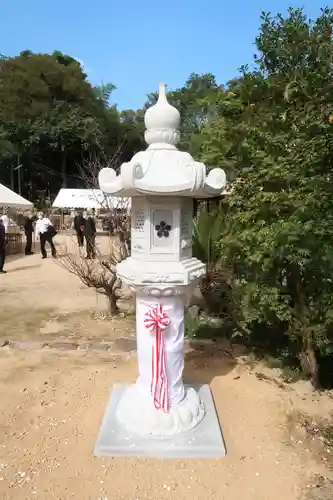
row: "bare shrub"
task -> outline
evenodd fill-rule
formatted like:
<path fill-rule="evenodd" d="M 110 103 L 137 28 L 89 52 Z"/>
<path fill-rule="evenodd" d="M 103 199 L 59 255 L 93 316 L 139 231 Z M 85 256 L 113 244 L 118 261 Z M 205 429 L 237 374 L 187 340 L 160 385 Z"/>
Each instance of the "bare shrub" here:
<path fill-rule="evenodd" d="M 72 274 L 78 277 L 85 286 L 95 289 L 96 293 L 106 296 L 108 300 L 108 309 L 110 314 L 113 315 L 119 311 L 117 303 L 118 299 L 121 298 L 121 291 L 122 283 L 116 274 L 116 265 L 128 256 L 127 248 L 118 236 L 110 239 L 109 251 L 104 255 L 96 248 L 96 257 L 93 259 L 85 259 L 76 244 L 76 249 L 68 249 L 67 244 L 59 248 L 57 263 Z"/>

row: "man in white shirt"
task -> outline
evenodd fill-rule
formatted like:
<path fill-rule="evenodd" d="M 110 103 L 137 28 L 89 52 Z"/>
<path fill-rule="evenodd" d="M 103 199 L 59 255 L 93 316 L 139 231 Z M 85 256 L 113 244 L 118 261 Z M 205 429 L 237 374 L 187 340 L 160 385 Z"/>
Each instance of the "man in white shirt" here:
<path fill-rule="evenodd" d="M 50 219 L 41 212 L 38 215 L 38 217 L 35 228 L 36 238 L 40 240 L 40 248 L 43 259 L 47 258 L 47 253 L 45 247 L 46 242 L 48 242 L 51 248 L 52 257 L 56 258 L 56 250 L 53 241 L 53 237 L 55 236 L 56 232 Z"/>
<path fill-rule="evenodd" d="M 8 210 L 4 211 L 4 213 L 1 217 L 3 224 L 5 228 L 5 232 L 8 233 L 8 228 L 10 224 L 10 220 L 7 214 L 8 212 L 6 211 Z"/>

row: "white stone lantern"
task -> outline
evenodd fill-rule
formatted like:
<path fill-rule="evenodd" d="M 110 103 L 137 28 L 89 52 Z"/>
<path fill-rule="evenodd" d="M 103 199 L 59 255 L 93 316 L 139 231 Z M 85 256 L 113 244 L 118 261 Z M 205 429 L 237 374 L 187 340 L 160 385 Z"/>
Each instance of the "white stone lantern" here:
<path fill-rule="evenodd" d="M 118 433 L 127 432 L 133 439 L 174 438 L 195 429 L 205 418 L 207 410 L 200 394 L 192 387 L 184 386 L 182 376 L 184 365 L 184 309 L 186 296 L 191 287 L 196 286 L 206 271 L 206 266 L 192 255 L 193 198 L 206 198 L 221 195 L 226 183 L 226 177 L 223 169 L 212 169 L 207 176 L 205 165 L 194 160 L 190 154 L 178 150 L 180 117 L 179 111 L 168 103 L 164 84 L 160 84 L 158 102 L 145 112 L 145 139 L 149 146 L 145 151 L 137 153 L 130 162 L 122 164 L 119 175 L 111 168 L 101 169 L 99 176 L 100 189 L 108 196 L 132 197 L 131 256 L 117 265 L 117 274 L 123 282 L 129 285 L 136 296 L 136 319 L 138 366 L 139 376 L 135 384 L 123 386 L 113 402 L 113 411 Z M 104 439 L 108 431 L 104 421 L 104 431 Z M 141 446 L 140 455 L 145 453 Z"/>

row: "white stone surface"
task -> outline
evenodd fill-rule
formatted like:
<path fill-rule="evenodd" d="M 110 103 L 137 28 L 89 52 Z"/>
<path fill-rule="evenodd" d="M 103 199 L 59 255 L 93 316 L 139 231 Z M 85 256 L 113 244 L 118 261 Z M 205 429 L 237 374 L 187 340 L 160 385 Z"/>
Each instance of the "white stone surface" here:
<path fill-rule="evenodd" d="M 200 198 L 220 195 L 226 183 L 226 176 L 222 169 L 214 169 L 207 175 L 205 165 L 194 160 L 189 153 L 179 151 L 176 146 L 179 141 L 179 112 L 167 102 L 164 84 L 161 84 L 157 103 L 146 111 L 145 122 L 147 129 L 145 135 L 146 141 L 149 145 L 146 151 L 137 153 L 130 162 L 121 164 L 120 175 L 110 168 L 103 168 L 99 174 L 99 181 L 100 187 L 107 195 L 128 196 L 156 195 L 185 196 L 192 198 L 198 197 Z"/>
<path fill-rule="evenodd" d="M 177 197 L 134 197 L 133 200 L 131 214 L 132 218 L 131 235 L 132 242 L 131 247 L 131 256 L 137 260 L 148 261 L 175 261 L 184 260 L 192 256 L 192 233 L 193 203 L 192 199 Z M 159 233 L 156 229 L 156 225 L 159 225 L 162 220 L 169 228 L 166 235 Z"/>
<path fill-rule="evenodd" d="M 165 297 L 153 300 L 146 296 L 138 295 L 136 299 L 136 321 L 138 364 L 139 376 L 136 383 L 130 386 L 124 393 L 119 403 L 116 415 L 121 425 L 130 432 L 145 436 L 156 436 L 163 437 L 188 431 L 198 425 L 205 416 L 205 408 L 197 393 L 191 387 L 185 392 L 183 381 L 184 357 L 184 296 Z M 149 330 L 145 324 L 145 316 L 156 303 L 161 306 L 169 321 L 169 325 L 163 332 L 163 342 L 165 354 L 168 400 L 170 408 L 167 413 L 155 407 L 152 387 L 153 373 L 153 355 L 156 343 L 155 330 Z"/>
<path fill-rule="evenodd" d="M 194 257 L 178 262 L 169 262 L 165 261 L 161 262 L 139 261 L 133 257 L 129 257 L 117 265 L 117 271 L 118 275 L 126 284 L 134 286 L 134 291 L 138 288 L 149 294 L 156 294 L 156 296 L 163 294 L 158 291 L 168 289 L 169 293 L 164 292 L 163 295 L 173 295 L 175 290 L 177 296 L 179 293 L 177 287 L 183 287 L 188 285 L 195 286 L 206 272 L 206 265 Z M 156 289 L 156 293 L 152 292 Z M 186 293 L 184 288 L 183 293 Z"/>
<path fill-rule="evenodd" d="M 148 144 L 167 144 L 174 145 L 178 143 L 180 138 L 179 134 L 180 120 L 180 114 L 178 110 L 169 104 L 166 97 L 165 86 L 160 83 L 159 96 L 158 102 L 146 111 L 144 120 L 146 128 L 145 139 Z"/>
<path fill-rule="evenodd" d="M 187 432 L 196 427 L 203 419 L 205 415 L 205 407 L 199 396 L 193 388 L 188 388 L 182 401 L 176 403 L 173 401 L 170 411 L 166 413 L 155 408 L 150 394 L 143 390 L 137 384 L 133 384 L 126 389 L 119 402 L 116 414 L 116 417 L 120 425 L 129 432 L 138 436 L 155 437 L 163 438 Z"/>
<path fill-rule="evenodd" d="M 196 161 L 187 153 L 178 150 L 180 117 L 179 112 L 167 102 L 165 86 L 161 83 L 158 102 L 146 111 L 145 117 L 147 149 L 136 154 L 130 162 L 122 164 L 119 176 L 112 168 L 101 169 L 99 176 L 100 187 L 106 195 L 132 197 L 131 256 L 117 265 L 117 276 L 137 294 L 137 333 L 139 376 L 137 383 L 118 394 L 116 417 L 122 428 L 141 436 L 160 436 L 181 435 L 196 427 L 205 419 L 205 408 L 198 394 L 191 388 L 185 394 L 182 378 L 184 362 L 184 301 L 189 289 L 196 286 L 206 271 L 206 266 L 192 255 L 192 232 L 193 198 L 206 198 L 220 195 L 226 183 L 225 172 L 220 169 L 212 169 L 207 176 L 205 165 Z M 156 302 L 161 305 L 164 313 L 169 315 L 170 324 L 163 332 L 165 357 L 161 355 L 161 375 L 158 385 L 164 395 L 162 409 L 158 408 L 156 391 L 151 391 L 151 383 L 158 384 L 152 374 L 152 351 L 155 343 L 143 323 L 146 312 Z M 169 407 L 165 403 L 165 388 L 167 384 Z"/>
<path fill-rule="evenodd" d="M 139 376 L 137 382 L 138 394 L 139 402 L 142 397 L 141 409 L 143 406 L 143 401 L 149 401 L 148 406 L 154 408 L 152 403 L 151 392 L 152 368 L 152 353 L 155 346 L 155 333 L 147 328 L 144 322 L 146 313 L 148 313 L 151 307 L 157 304 L 162 305 L 163 312 L 169 317 L 169 325 L 163 332 L 164 345 L 166 360 L 167 375 L 169 390 L 169 398 L 171 405 L 179 403 L 184 397 L 183 375 L 184 363 L 184 296 L 167 297 L 159 298 L 152 298 L 145 295 L 138 294 L 136 298 L 136 323 L 137 345 L 138 367 Z"/>
<path fill-rule="evenodd" d="M 159 459 L 215 458 L 223 458 L 226 454 L 226 450 L 209 385 L 193 385 L 195 391 L 203 402 L 206 410 L 205 418 L 191 431 L 162 438 L 142 436 L 129 432 L 121 425 L 116 417 L 119 402 L 131 386 L 127 384 L 121 384 L 113 387 L 94 449 L 94 455 L 98 457 L 107 456 L 132 456 L 151 457 Z"/>

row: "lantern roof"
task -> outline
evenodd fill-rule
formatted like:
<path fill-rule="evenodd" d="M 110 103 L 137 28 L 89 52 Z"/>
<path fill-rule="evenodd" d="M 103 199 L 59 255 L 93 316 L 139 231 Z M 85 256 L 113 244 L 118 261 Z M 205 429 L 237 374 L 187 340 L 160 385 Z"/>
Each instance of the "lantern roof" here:
<path fill-rule="evenodd" d="M 180 139 L 180 112 L 168 102 L 164 83 L 160 83 L 157 102 L 146 111 L 144 119 L 146 128 L 145 139 L 148 145 L 147 149 L 134 155 L 131 161 L 122 164 L 118 175 L 113 168 L 103 168 L 99 174 L 99 186 L 106 195 L 130 197 L 148 195 L 175 196 L 185 196 L 195 198 L 208 198 L 221 195 L 226 183 L 226 174 L 221 168 L 214 168 L 207 175 L 205 165 L 194 160 L 189 153 L 178 150 L 177 145 Z"/>

